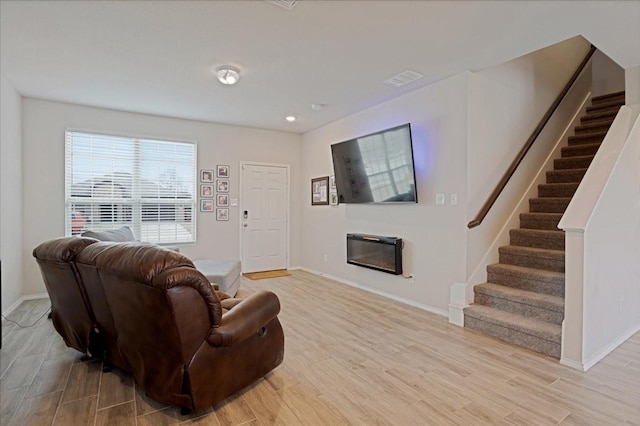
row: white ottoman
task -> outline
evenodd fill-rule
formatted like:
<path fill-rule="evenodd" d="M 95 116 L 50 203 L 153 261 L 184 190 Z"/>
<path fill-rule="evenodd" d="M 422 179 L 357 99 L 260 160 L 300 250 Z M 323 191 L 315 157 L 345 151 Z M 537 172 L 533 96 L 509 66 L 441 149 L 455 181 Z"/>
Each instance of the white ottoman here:
<path fill-rule="evenodd" d="M 196 268 L 198 270 L 211 282 L 218 285 L 219 289 L 233 298 L 237 292 L 240 285 L 240 281 L 241 265 L 239 260 L 210 260 L 206 259 L 204 260 L 197 260 L 193 261 Z"/>

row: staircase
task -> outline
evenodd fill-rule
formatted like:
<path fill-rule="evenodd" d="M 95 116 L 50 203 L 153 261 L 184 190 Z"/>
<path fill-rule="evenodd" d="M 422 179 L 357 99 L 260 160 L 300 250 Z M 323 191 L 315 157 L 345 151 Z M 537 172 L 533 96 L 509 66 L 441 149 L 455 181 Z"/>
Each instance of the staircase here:
<path fill-rule="evenodd" d="M 624 91 L 594 98 L 575 130 L 575 136 L 568 137 L 568 146 L 561 148 L 561 158 L 554 159 L 554 170 L 546 173 L 546 183 L 538 186 L 538 197 L 529 199 L 529 212 L 520 214 L 520 228 L 510 230 L 510 245 L 499 248 L 499 263 L 487 266 L 487 282 L 474 286 L 475 302 L 464 309 L 464 326 L 505 341 L 559 359 L 561 352 L 561 326 L 564 316 L 564 306 L 565 234 L 557 226 L 562 216 L 625 98 Z"/>

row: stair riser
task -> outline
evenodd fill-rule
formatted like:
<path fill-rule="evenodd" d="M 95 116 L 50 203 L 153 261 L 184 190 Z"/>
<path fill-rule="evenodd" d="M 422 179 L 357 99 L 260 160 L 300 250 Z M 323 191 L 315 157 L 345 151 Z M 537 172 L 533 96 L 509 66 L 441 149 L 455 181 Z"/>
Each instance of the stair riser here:
<path fill-rule="evenodd" d="M 565 273 L 565 265 L 564 258 L 559 260 L 543 257 L 519 255 L 511 253 L 500 253 L 499 258 L 500 263 L 533 268 L 557 272 Z"/>
<path fill-rule="evenodd" d="M 620 103 L 606 104 L 602 103 L 604 104 L 592 106 L 587 107 L 586 110 L 587 114 L 599 113 L 604 112 L 617 112 L 620 108 L 622 106 Z"/>
<path fill-rule="evenodd" d="M 602 133 L 586 133 L 588 134 L 577 135 L 568 137 L 568 145 L 573 146 L 587 144 L 601 143 L 603 141 L 606 134 Z"/>
<path fill-rule="evenodd" d="M 556 170 L 577 169 L 588 168 L 594 157 L 570 157 L 568 158 L 562 158 L 554 160 L 554 169 Z"/>
<path fill-rule="evenodd" d="M 558 224 L 561 217 L 553 218 L 540 218 L 533 215 L 520 215 L 520 228 L 528 229 L 547 230 L 558 230 Z"/>
<path fill-rule="evenodd" d="M 581 117 L 580 122 L 581 120 L 581 124 L 585 124 L 594 122 L 595 121 L 599 121 L 607 119 L 607 120 L 611 119 L 612 120 L 614 119 L 617 113 L 617 111 L 604 111 L 606 112 L 598 113 L 594 113 Z"/>
<path fill-rule="evenodd" d="M 626 94 L 624 91 L 619 91 L 621 92 L 612 93 L 604 95 L 594 96 L 591 101 L 592 105 L 597 105 L 605 103 L 614 102 L 619 102 L 624 103 Z"/>
<path fill-rule="evenodd" d="M 561 325 L 564 318 L 563 313 L 549 310 L 543 308 L 517 302 L 512 300 L 491 296 L 486 294 L 476 293 L 473 303 L 480 304 L 504 311 L 537 319 L 555 324 Z"/>
<path fill-rule="evenodd" d="M 591 106 L 593 107 L 616 106 L 621 106 L 625 104 L 625 96 L 621 95 L 623 96 L 618 96 L 606 98 L 596 99 L 592 99 Z"/>
<path fill-rule="evenodd" d="M 558 200 L 547 198 L 540 198 L 538 199 L 530 199 L 529 202 L 530 208 L 530 212 L 553 213 L 564 213 L 570 201 L 571 200 Z"/>
<path fill-rule="evenodd" d="M 492 336 L 509 343 L 524 347 L 533 351 L 559 359 L 560 357 L 560 342 L 552 342 L 498 325 L 476 319 L 465 315 L 465 327 L 476 330 L 488 335 Z"/>
<path fill-rule="evenodd" d="M 572 197 L 577 189 L 578 184 L 567 184 L 562 186 L 552 185 L 538 185 L 538 197 Z"/>
<path fill-rule="evenodd" d="M 553 296 L 564 297 L 564 282 L 545 281 L 535 280 L 531 278 L 515 275 L 503 273 L 502 271 L 488 271 L 487 280 L 489 283 L 504 285 L 513 288 L 536 292 L 544 294 L 548 294 Z"/>
<path fill-rule="evenodd" d="M 569 158 L 577 156 L 595 155 L 598 150 L 600 146 L 600 143 L 596 144 L 584 144 L 574 145 L 566 147 L 561 148 L 561 156 L 564 158 Z"/>
<path fill-rule="evenodd" d="M 586 169 L 581 170 L 570 170 L 554 171 L 550 171 L 546 173 L 546 179 L 547 183 L 579 183 L 582 179 L 586 173 Z"/>
<path fill-rule="evenodd" d="M 594 120 L 593 122 L 581 125 L 575 128 L 575 135 L 581 135 L 587 133 L 606 131 L 609 129 L 613 121 L 613 119 L 609 120 Z"/>
<path fill-rule="evenodd" d="M 510 241 L 511 245 L 536 248 L 556 250 L 565 250 L 565 242 L 564 233 L 561 233 L 557 236 L 544 236 L 532 235 L 525 232 L 520 232 L 526 230 L 510 230 Z"/>

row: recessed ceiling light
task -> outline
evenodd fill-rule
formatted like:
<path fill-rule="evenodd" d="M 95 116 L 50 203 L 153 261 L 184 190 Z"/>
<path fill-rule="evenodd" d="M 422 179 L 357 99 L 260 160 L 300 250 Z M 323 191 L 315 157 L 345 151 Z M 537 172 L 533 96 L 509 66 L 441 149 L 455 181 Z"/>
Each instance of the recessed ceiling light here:
<path fill-rule="evenodd" d="M 219 81 L 223 84 L 227 85 L 231 85 L 235 84 L 239 81 L 240 75 L 238 69 L 231 66 L 226 65 L 216 68 L 216 75 Z"/>
<path fill-rule="evenodd" d="M 296 121 L 297 117 L 290 115 L 291 116 L 287 116 L 286 115 L 285 120 L 289 122 L 293 122 Z"/>

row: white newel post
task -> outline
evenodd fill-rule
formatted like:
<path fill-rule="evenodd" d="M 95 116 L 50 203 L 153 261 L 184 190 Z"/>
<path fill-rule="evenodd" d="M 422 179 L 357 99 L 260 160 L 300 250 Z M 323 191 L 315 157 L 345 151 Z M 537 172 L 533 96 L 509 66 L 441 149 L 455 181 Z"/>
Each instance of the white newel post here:
<path fill-rule="evenodd" d="M 584 229 L 565 229 L 565 306 L 564 319 L 562 327 L 562 350 L 560 363 L 585 372 L 584 363 L 584 338 L 583 334 L 584 324 Z"/>
<path fill-rule="evenodd" d="M 471 303 L 472 300 L 467 296 L 467 283 L 453 283 L 450 288 L 449 320 L 450 323 L 460 326 L 464 326 L 464 313 L 463 311 L 464 307 Z"/>

